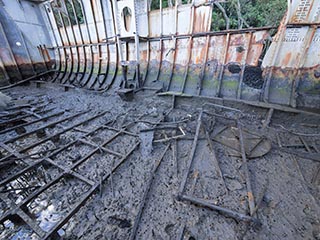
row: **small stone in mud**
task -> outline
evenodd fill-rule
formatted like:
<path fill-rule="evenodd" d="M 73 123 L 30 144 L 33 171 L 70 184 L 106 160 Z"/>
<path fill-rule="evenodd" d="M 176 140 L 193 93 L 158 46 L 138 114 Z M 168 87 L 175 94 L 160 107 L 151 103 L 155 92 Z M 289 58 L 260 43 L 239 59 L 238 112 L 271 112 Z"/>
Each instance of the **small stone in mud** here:
<path fill-rule="evenodd" d="M 121 228 L 129 228 L 133 225 L 131 225 L 131 221 L 126 219 L 122 219 L 116 216 L 111 216 L 109 217 L 108 218 L 107 223 L 111 225 L 116 225 Z"/>

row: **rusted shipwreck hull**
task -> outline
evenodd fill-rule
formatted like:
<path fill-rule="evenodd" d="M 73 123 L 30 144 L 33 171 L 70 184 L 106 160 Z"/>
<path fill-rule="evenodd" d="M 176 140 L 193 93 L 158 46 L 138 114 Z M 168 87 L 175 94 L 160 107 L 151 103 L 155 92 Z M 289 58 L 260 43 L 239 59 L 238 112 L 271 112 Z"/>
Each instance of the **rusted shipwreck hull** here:
<path fill-rule="evenodd" d="M 320 21 L 320 2 L 313 0 L 289 1 L 288 12 L 268 49 L 271 28 L 255 28 L 217 32 L 210 32 L 212 8 L 212 3 L 204 1 L 194 1 L 190 4 L 182 4 L 163 8 L 161 2 L 158 10 L 150 10 L 149 2 L 128 0 L 118 1 L 87 0 L 77 1 L 71 0 L 44 2 L 15 1 L 3 0 L 0 7 L 1 19 L 0 38 L 1 42 L 0 67 L 2 71 L 1 84 L 7 84 L 53 68 L 57 71 L 50 79 L 55 82 L 72 84 L 81 87 L 98 90 L 106 90 L 119 87 L 122 79 L 121 74 L 124 70 L 131 87 L 136 88 L 143 86 L 161 86 L 163 90 L 194 95 L 260 101 L 297 107 L 320 108 L 320 45 L 319 25 Z"/>

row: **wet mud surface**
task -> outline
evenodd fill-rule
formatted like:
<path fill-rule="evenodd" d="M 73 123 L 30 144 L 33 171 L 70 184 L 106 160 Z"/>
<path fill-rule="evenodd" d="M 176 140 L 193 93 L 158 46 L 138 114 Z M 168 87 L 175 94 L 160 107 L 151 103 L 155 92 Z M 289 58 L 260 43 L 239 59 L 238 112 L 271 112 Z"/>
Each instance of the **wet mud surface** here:
<path fill-rule="evenodd" d="M 0 239 L 196 239 L 289 239 L 320 239 L 320 172 L 320 116 L 281 112 L 275 110 L 268 126 L 262 127 L 269 110 L 243 105 L 227 105 L 231 109 L 222 108 L 219 103 L 204 105 L 207 101 L 194 98 L 186 99 L 158 96 L 152 91 L 139 91 L 132 102 L 123 102 L 116 93 L 97 93 L 74 88 L 65 93 L 61 86 L 47 83 L 40 88 L 29 86 L 17 87 L 4 92 L 13 98 L 15 103 L 9 110 L 1 112 L 0 131 Z M 242 221 L 223 212 L 219 212 L 182 199 L 182 195 L 202 200 L 206 202 L 255 219 L 259 224 L 249 221 Z M 248 204 L 248 181 L 250 181 L 256 209 L 252 215 Z M 241 122 L 247 165 L 241 155 L 240 132 L 236 118 Z M 254 150 L 258 156 L 249 157 Z M 186 178 L 185 186 L 181 186 Z"/>

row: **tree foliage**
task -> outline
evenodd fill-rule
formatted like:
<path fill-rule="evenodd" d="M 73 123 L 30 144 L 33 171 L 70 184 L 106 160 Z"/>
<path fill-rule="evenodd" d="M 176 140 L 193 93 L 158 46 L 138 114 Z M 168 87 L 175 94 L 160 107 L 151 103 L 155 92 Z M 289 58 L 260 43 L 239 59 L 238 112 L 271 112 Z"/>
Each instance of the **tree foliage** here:
<path fill-rule="evenodd" d="M 253 27 L 274 26 L 278 25 L 284 14 L 286 10 L 287 6 L 287 0 L 228 0 L 220 3 L 217 1 L 212 0 L 214 5 L 212 15 L 212 21 L 211 30 L 216 31 L 223 30 L 227 28 L 236 29 L 240 29 L 244 27 Z M 179 5 L 183 4 L 187 4 L 192 2 L 192 0 L 152 0 L 148 0 L 149 6 L 149 10 L 155 10 L 160 8 L 160 1 L 162 2 L 162 8 L 171 7 L 175 5 L 176 1 Z"/>
<path fill-rule="evenodd" d="M 229 19 L 231 29 L 237 29 L 250 26 L 251 27 L 276 26 L 278 25 L 284 15 L 287 8 L 287 0 L 229 0 L 224 3 L 219 3 L 224 9 Z M 215 3 L 212 17 L 212 21 L 211 30 L 217 31 L 226 29 L 226 20 L 222 12 Z M 238 18 L 241 16 L 242 20 Z M 247 26 L 243 26 L 244 23 Z"/>

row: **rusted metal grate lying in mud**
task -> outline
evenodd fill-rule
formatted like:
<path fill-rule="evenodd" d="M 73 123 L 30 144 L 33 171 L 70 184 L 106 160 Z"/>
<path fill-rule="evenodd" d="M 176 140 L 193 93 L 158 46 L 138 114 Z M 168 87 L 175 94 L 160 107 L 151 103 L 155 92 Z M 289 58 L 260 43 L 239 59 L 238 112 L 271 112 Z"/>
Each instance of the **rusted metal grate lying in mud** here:
<path fill-rule="evenodd" d="M 30 105 L 18 106 L 7 110 L 5 114 L 1 115 L 3 120 L 0 124 L 2 128 L 0 145 L 1 151 L 1 176 L 0 182 L 1 202 L 0 223 L 6 226 L 23 223 L 25 229 L 29 229 L 45 240 L 55 234 L 84 204 L 96 191 L 99 187 L 128 157 L 138 146 L 140 142 L 136 135 L 123 129 L 118 129 L 107 126 L 114 120 L 109 120 L 103 124 L 96 126 L 94 120 L 107 116 L 107 112 L 93 114 L 89 111 L 85 111 L 74 114 L 65 114 L 65 112 L 58 112 L 48 115 L 49 110 L 40 110 L 44 107 L 37 103 Z M 104 172 L 104 166 L 95 166 L 101 164 L 106 160 L 114 163 L 109 172 Z M 120 138 L 130 138 L 130 148 L 121 146 Z M 59 202 L 59 196 L 66 196 L 68 202 Z M 94 167 L 88 174 L 90 166 Z M 71 119 L 73 124 L 67 124 Z M 103 169 L 97 174 L 97 169 Z M 39 126 L 33 126 L 39 122 Z M 50 120 L 49 124 L 44 122 Z M 31 130 L 26 130 L 27 126 Z M 15 136 L 10 137 L 10 133 Z M 21 144 L 25 142 L 29 144 Z"/>
<path fill-rule="evenodd" d="M 196 119 L 184 118 L 176 119 L 174 112 L 183 109 L 177 104 L 181 98 L 173 95 L 171 108 L 165 110 L 159 119 L 151 121 L 143 119 L 146 114 L 134 113 L 134 117 L 126 122 L 130 109 L 126 109 L 123 119 L 119 120 L 118 116 L 114 117 L 107 111 L 95 112 L 91 110 L 81 111 L 61 111 L 50 107 L 50 99 L 42 96 L 37 96 L 26 102 L 17 99 L 18 104 L 1 113 L 0 133 L 0 222 L 5 230 L 12 228 L 17 236 L 27 233 L 35 238 L 46 239 L 63 235 L 64 227 L 76 215 L 89 199 L 93 200 L 102 190 L 102 186 L 130 156 L 136 154 L 137 147 L 144 144 L 140 135 L 151 132 L 155 135 L 151 142 L 158 155 L 151 159 L 154 163 L 147 182 L 143 182 L 143 194 L 138 196 L 137 212 L 133 214 L 134 224 L 128 233 L 131 239 L 138 239 L 143 223 L 143 218 L 149 218 L 147 212 L 158 188 L 155 184 L 156 180 L 165 176 L 160 174 L 160 168 L 164 167 L 164 163 L 168 157 L 173 164 L 170 168 L 180 184 L 174 191 L 165 194 L 177 195 L 177 201 L 216 211 L 225 217 L 233 219 L 237 222 L 260 224 L 260 218 L 256 215 L 265 192 L 266 185 L 254 195 L 251 184 L 256 185 L 249 172 L 246 168 L 243 184 L 246 188 L 242 193 L 248 205 L 238 207 L 238 195 L 234 194 L 225 176 L 225 169 L 220 168 L 221 158 L 228 157 L 228 168 L 232 165 L 230 158 L 235 157 L 240 159 L 242 166 L 246 167 L 249 160 L 274 149 L 286 153 L 319 162 L 319 134 L 308 134 L 298 133 L 281 126 L 277 129 L 278 135 L 269 144 L 269 139 L 254 134 L 242 125 L 241 121 L 244 114 L 241 110 L 217 104 L 206 103 L 192 113 Z M 203 171 L 196 163 L 204 160 L 198 150 L 208 153 L 206 160 L 212 161 L 215 171 L 208 170 L 218 181 L 214 183 L 221 186 L 221 192 L 216 185 L 209 189 L 216 189 L 210 196 L 200 195 L 198 190 L 206 187 L 199 185 L 198 181 L 205 178 Z M 185 166 L 178 166 L 179 155 L 177 142 L 191 139 L 192 143 L 188 145 Z M 270 124 L 276 110 L 270 108 L 261 127 L 266 129 Z M 181 219 L 178 235 L 180 240 L 187 235 L 187 227 Z M 136 123 L 142 123 L 151 128 L 138 129 L 139 134 L 127 130 Z M 213 202 L 216 192 L 219 198 L 233 198 L 230 205 Z M 216 153 L 215 147 L 220 144 L 219 149 L 225 147 L 231 152 L 223 155 Z M 316 184 L 320 173 L 316 171 L 312 179 Z M 203 141 L 208 145 L 204 149 Z M 189 129 L 184 128 L 191 123 Z M 188 208 L 188 204 L 180 208 Z M 207 184 L 214 185 L 210 180 Z M 272 127 L 276 126 L 273 122 Z"/>

